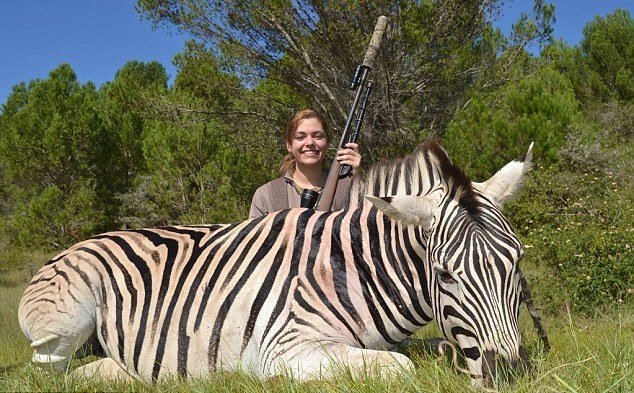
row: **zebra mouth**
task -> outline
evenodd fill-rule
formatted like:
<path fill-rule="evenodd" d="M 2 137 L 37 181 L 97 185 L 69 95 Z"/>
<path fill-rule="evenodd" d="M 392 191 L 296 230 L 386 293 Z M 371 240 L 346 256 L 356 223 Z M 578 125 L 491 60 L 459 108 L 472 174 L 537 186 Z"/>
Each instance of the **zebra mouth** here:
<path fill-rule="evenodd" d="M 519 358 L 508 360 L 501 355 L 493 351 L 488 350 L 483 353 L 482 364 L 482 376 L 485 387 L 491 388 L 501 383 L 507 383 L 512 384 L 520 377 L 531 371 L 531 364 L 528 355 L 523 346 L 519 346 Z"/>

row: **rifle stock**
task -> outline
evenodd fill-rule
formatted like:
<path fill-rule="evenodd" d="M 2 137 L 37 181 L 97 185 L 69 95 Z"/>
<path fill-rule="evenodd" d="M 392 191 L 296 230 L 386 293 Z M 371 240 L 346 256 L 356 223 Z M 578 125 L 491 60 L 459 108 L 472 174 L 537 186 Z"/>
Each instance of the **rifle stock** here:
<path fill-rule="evenodd" d="M 380 46 L 387 23 L 387 17 L 380 16 L 377 22 L 362 64 L 358 66 L 352 81 L 350 88 L 353 89 L 357 88 L 357 92 L 347 119 L 337 151 L 345 147 L 348 142 L 356 142 L 365 110 L 369 94 L 371 90 L 372 86 L 371 82 L 366 83 L 368 71 L 372 68 L 376 54 Z M 338 182 L 340 176 L 346 174 L 350 168 L 346 165 L 342 166 L 337 160 L 336 154 L 330 166 L 328 175 L 315 209 L 322 211 L 330 210 L 332 205 Z M 365 90 L 365 94 L 361 107 L 361 111 L 357 114 L 357 109 L 361 96 Z M 350 129 L 353 119 L 356 119 L 355 131 L 351 136 Z"/>
<path fill-rule="evenodd" d="M 339 178 L 339 172 L 341 168 L 341 164 L 335 158 L 332 163 L 325 183 L 319 199 L 315 208 L 315 210 L 323 211 L 327 211 L 331 208 L 334 197 L 336 190 Z"/>

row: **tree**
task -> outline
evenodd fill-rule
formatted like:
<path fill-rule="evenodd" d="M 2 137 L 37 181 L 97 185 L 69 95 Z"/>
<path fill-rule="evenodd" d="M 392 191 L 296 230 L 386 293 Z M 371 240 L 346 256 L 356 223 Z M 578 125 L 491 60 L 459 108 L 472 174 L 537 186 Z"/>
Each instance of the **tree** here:
<path fill-rule="evenodd" d="M 251 197 L 255 188 L 270 177 L 269 171 L 253 170 L 267 166 L 258 165 L 258 153 L 243 149 L 240 142 L 227 131 L 227 127 L 213 120 L 201 122 L 192 122 L 185 126 L 186 118 L 184 122 L 155 121 L 149 124 L 144 133 L 143 150 L 148 171 L 136 177 L 134 187 L 118 197 L 123 206 L 119 220 L 128 227 L 152 226 L 182 223 L 195 224 L 238 221 L 246 218 Z"/>
<path fill-rule="evenodd" d="M 581 50 L 578 46 L 572 47 L 561 40 L 558 40 L 544 49 L 541 53 L 541 61 L 558 71 L 570 81 L 575 91 L 575 95 L 580 102 L 584 106 L 597 99 L 595 92 L 593 92 L 593 80 L 597 79 L 596 75 L 590 68 L 587 63 Z"/>
<path fill-rule="evenodd" d="M 634 82 L 633 74 L 634 62 L 631 58 L 634 54 L 634 22 L 627 11 L 618 10 L 604 18 L 598 16 L 585 26 L 583 31 L 584 36 L 579 46 L 570 47 L 561 40 L 545 48 L 541 55 L 542 61 L 549 64 L 568 78 L 574 87 L 576 96 L 584 108 L 595 110 L 607 102 L 619 99 L 622 103 L 631 102 L 634 97 Z"/>
<path fill-rule="evenodd" d="M 110 166 L 114 142 L 111 134 L 106 131 L 99 113 L 99 96 L 93 83 L 80 84 L 70 65 L 63 64 L 51 72 L 48 78 L 16 86 L 4 106 L 0 121 L 0 151 L 4 182 L 10 186 L 4 191 L 10 201 L 9 221 L 15 235 L 25 243 L 42 241 L 49 245 L 66 245 L 111 225 L 104 213 L 110 200 L 102 191 L 107 188 L 108 178 L 103 176 L 108 170 L 117 170 Z"/>
<path fill-rule="evenodd" d="M 32 81 L 28 86 L 21 85 L 14 89 L 6 104 L 2 115 L 4 128 L 1 137 L 0 152 L 8 163 L 8 174 L 14 183 L 24 188 L 39 190 L 51 185 L 56 185 L 64 191 L 73 185 L 75 179 L 92 176 L 107 152 L 109 147 L 101 126 L 97 109 L 98 95 L 92 82 L 82 86 L 76 79 L 76 75 L 69 65 L 64 64 L 52 71 L 48 79 Z"/>
<path fill-rule="evenodd" d="M 463 110 L 459 111 L 446 132 L 443 144 L 453 157 L 461 157 L 460 165 L 476 179 L 486 179 L 509 160 L 524 153 L 531 142 L 535 142 L 535 154 L 540 163 L 551 164 L 558 160 L 558 149 L 564 145 L 568 134 L 580 119 L 578 104 L 570 82 L 557 71 L 547 65 L 537 72 L 505 86 L 489 94 L 479 93 Z"/>
<path fill-rule="evenodd" d="M 632 100 L 634 96 L 634 21 L 627 10 L 617 10 L 603 18 L 598 16 L 584 27 L 583 31 L 584 37 L 581 43 L 581 48 L 589 66 L 598 76 L 598 82 L 604 84 L 609 94 L 624 100 Z M 594 88 L 600 92 L 601 86 Z"/>
<path fill-rule="evenodd" d="M 236 77 L 223 71 L 219 60 L 212 52 L 206 51 L 194 42 L 188 42 L 184 51 L 175 57 L 178 72 L 173 86 L 166 91 L 162 83 L 157 90 L 140 83 L 131 84 L 119 74 L 108 88 L 109 97 L 111 88 L 125 88 L 123 97 L 135 97 L 135 110 L 124 105 L 114 115 L 120 112 L 127 116 L 133 114 L 139 121 L 136 143 L 143 166 L 138 168 L 127 187 L 121 187 L 117 196 L 118 211 L 116 220 L 126 227 L 154 226 L 180 223 L 199 224 L 205 222 L 227 222 L 245 218 L 254 188 L 270 178 L 271 170 L 254 172 L 253 168 L 274 168 L 271 152 L 250 148 L 258 143 L 261 148 L 263 133 L 238 114 L 245 110 L 242 97 L 245 91 Z M 132 70 L 142 70 L 136 63 Z M 137 74 L 133 80 L 141 80 Z M 266 162 L 260 165 L 263 158 Z"/>
<path fill-rule="evenodd" d="M 344 124 L 352 94 L 347 88 L 348 80 L 356 66 L 361 60 L 378 16 L 384 13 L 390 17 L 389 29 L 372 75 L 376 87 L 366 118 L 366 134 L 364 141 L 370 162 L 374 153 L 386 154 L 391 152 L 384 146 L 395 146 L 394 150 L 414 144 L 429 133 L 441 134 L 454 113 L 468 100 L 467 93 L 480 77 L 489 75 L 481 86 L 492 86 L 496 80 L 505 80 L 502 73 L 492 77 L 486 71 L 498 58 L 500 51 L 509 52 L 501 61 L 512 64 L 524 46 L 535 40 L 548 38 L 553 8 L 539 0 L 535 2 L 536 22 L 526 16 L 511 41 L 500 41 L 500 35 L 493 33 L 491 21 L 499 12 L 502 1 L 468 1 L 452 0 L 439 2 L 398 1 L 354 2 L 323 2 L 319 1 L 275 2 L 263 1 L 139 0 L 137 9 L 156 24 L 171 23 L 190 33 L 223 60 L 226 67 L 248 87 L 254 87 L 263 82 L 289 86 L 295 95 L 308 98 L 308 104 L 324 112 L 336 131 Z M 268 104 L 257 106 L 257 116 L 267 119 Z M 291 103 L 287 113 L 299 107 Z M 499 70 L 503 73 L 506 67 L 500 64 Z"/>
<path fill-rule="evenodd" d="M 147 104 L 149 98 L 160 97 L 166 95 L 168 78 L 164 67 L 156 61 L 147 63 L 136 61 L 130 61 L 115 73 L 114 80 L 103 85 L 100 91 L 101 95 L 100 104 L 102 117 L 109 134 L 114 138 L 114 144 L 112 154 L 113 161 L 102 175 L 109 178 L 107 191 L 111 196 L 118 192 L 125 192 L 137 174 L 145 170 L 145 162 L 142 149 L 143 133 L 147 120 L 153 118 Z"/>

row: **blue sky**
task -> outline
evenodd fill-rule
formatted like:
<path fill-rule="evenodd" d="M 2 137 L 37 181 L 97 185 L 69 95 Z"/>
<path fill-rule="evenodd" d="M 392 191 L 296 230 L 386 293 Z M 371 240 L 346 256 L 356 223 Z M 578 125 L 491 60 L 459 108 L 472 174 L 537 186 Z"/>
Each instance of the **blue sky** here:
<path fill-rule="evenodd" d="M 0 0 L 0 103 L 4 103 L 13 85 L 23 81 L 47 77 L 48 73 L 62 63 L 69 63 L 77 74 L 80 82 L 92 81 L 98 85 L 113 79 L 115 72 L 129 60 L 150 61 L 155 60 L 163 64 L 172 78 L 177 72 L 171 61 L 175 53 L 181 51 L 188 37 L 180 33 L 174 28 L 153 29 L 148 21 L 142 20 L 134 8 L 136 1 L 130 0 Z M 634 15 L 634 0 L 554 0 L 556 11 L 555 37 L 574 45 L 582 39 L 582 27 L 596 15 L 604 16 L 618 8 L 627 9 Z M 527 0 L 508 0 L 504 14 L 498 24 L 506 32 L 522 11 L 530 11 L 531 2 Z"/>

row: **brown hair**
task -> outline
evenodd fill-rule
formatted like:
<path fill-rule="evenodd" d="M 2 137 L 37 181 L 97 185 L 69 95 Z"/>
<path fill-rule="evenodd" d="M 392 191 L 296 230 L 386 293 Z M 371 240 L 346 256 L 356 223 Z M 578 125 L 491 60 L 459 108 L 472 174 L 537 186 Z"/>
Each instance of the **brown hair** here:
<path fill-rule="evenodd" d="M 315 118 L 320 121 L 325 132 L 327 142 L 330 142 L 330 135 L 327 123 L 325 117 L 319 112 L 309 109 L 302 109 L 295 113 L 288 123 L 285 132 L 285 146 L 292 144 L 293 139 L 301 121 L 308 119 Z M 294 173 L 296 164 L 293 154 L 289 152 L 283 159 L 280 168 L 281 175 L 288 173 Z"/>

